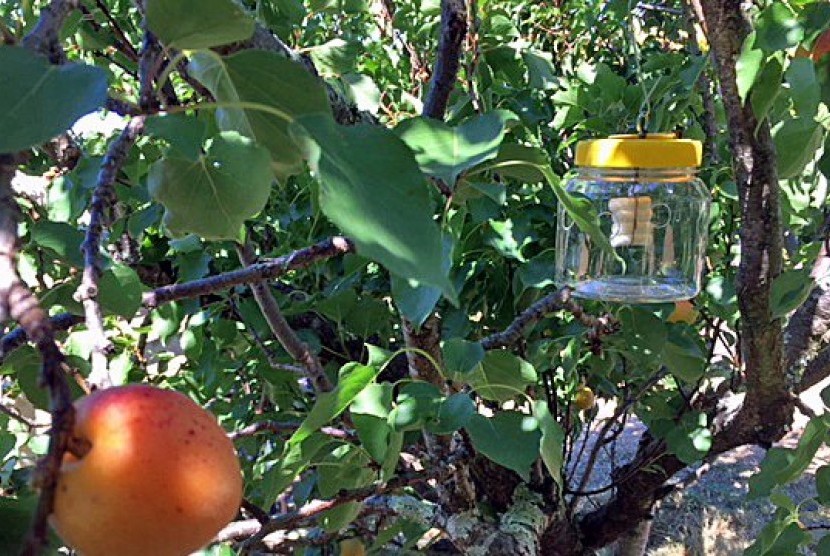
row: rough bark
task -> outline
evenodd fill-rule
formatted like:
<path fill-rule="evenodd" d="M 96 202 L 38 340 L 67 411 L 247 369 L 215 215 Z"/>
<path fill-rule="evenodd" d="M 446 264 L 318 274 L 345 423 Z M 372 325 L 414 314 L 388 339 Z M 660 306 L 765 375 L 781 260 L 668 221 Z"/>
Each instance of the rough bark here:
<path fill-rule="evenodd" d="M 740 229 L 741 257 L 736 280 L 736 287 L 740 312 L 741 350 L 745 367 L 747 394 L 742 411 L 756 423 L 758 440 L 769 444 L 782 436 L 792 417 L 793 403 L 783 365 L 783 337 L 782 320 L 771 317 L 770 294 L 772 282 L 782 269 L 782 232 L 775 150 L 767 121 L 758 123 L 750 103 L 742 103 L 738 90 L 736 74 L 736 61 L 745 38 L 752 31 L 747 12 L 738 0 L 702 0 L 701 5 L 718 74 L 721 94 L 727 116 L 729 142 L 741 208 L 741 225 Z"/>

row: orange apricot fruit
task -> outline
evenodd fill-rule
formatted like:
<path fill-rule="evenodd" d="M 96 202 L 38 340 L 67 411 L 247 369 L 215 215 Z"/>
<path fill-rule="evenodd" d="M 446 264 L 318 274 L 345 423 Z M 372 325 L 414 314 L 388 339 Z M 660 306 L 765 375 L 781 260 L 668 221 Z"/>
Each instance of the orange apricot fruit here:
<path fill-rule="evenodd" d="M 72 444 L 89 446 L 83 454 L 65 456 L 60 471 L 51 523 L 60 537 L 83 556 L 184 556 L 208 544 L 218 531 L 236 516 L 242 497 L 242 475 L 233 445 L 212 414 L 181 393 L 145 385 L 128 385 L 95 392 L 77 401 Z"/>

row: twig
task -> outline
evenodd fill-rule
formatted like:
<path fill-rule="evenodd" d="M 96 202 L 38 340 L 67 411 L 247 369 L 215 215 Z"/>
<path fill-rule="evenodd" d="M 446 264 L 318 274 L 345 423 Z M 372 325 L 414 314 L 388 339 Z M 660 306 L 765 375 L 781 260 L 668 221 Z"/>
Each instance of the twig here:
<path fill-rule="evenodd" d="M 96 0 L 96 4 L 102 12 L 109 23 L 113 31 L 119 38 L 123 46 L 122 52 L 134 62 L 139 60 L 139 56 L 137 52 L 126 35 L 112 15 L 105 3 L 101 0 Z"/>
<path fill-rule="evenodd" d="M 262 524 L 266 523 L 269 519 L 269 515 L 264 510 L 254 503 L 247 499 L 243 499 L 241 504 L 241 508 L 248 512 L 251 515 L 260 523 Z"/>
<path fill-rule="evenodd" d="M 488 350 L 511 346 L 519 340 L 527 329 L 532 327 L 550 313 L 559 310 L 564 310 L 569 312 L 586 327 L 591 328 L 598 337 L 612 333 L 618 328 L 618 322 L 610 315 L 605 315 L 601 317 L 595 317 L 584 312 L 583 308 L 571 299 L 571 290 L 567 288 L 562 288 L 542 298 L 520 313 L 504 331 L 492 334 L 481 340 L 481 345 Z"/>
<path fill-rule="evenodd" d="M 168 302 L 181 299 L 193 298 L 238 286 L 266 280 L 272 280 L 290 271 L 305 268 L 318 261 L 354 251 L 354 245 L 351 240 L 340 236 L 335 236 L 308 247 L 277 258 L 253 264 L 241 269 L 198 280 L 162 287 L 143 295 L 143 304 L 149 308 L 153 308 Z"/>
<path fill-rule="evenodd" d="M 10 317 L 18 323 L 36 345 L 42 357 L 40 384 L 49 389 L 52 420 L 48 452 L 39 465 L 36 481 L 41 490 L 31 529 L 23 547 L 22 556 L 33 556 L 39 553 L 47 543 L 48 527 L 47 519 L 52 512 L 54 495 L 60 467 L 74 423 L 74 412 L 69 387 L 62 368 L 63 357 L 54 339 L 50 321 L 32 293 L 21 280 L 17 272 L 16 263 L 18 248 L 17 225 L 19 210 L 14 200 L 11 182 L 15 172 L 16 162 L 13 155 L 0 155 L 0 321 Z"/>
<path fill-rule="evenodd" d="M 0 403 L 0 412 L 6 415 L 12 419 L 24 425 L 27 429 L 31 430 L 35 428 L 35 425 L 17 412 L 11 409 Z"/>
<path fill-rule="evenodd" d="M 243 543 L 241 550 L 243 554 L 253 549 L 269 534 L 279 530 L 285 530 L 297 528 L 302 523 L 319 515 L 324 512 L 350 502 L 361 500 L 397 489 L 407 483 L 402 479 L 397 477 L 384 484 L 376 484 L 349 491 L 343 490 L 333 498 L 325 500 L 314 500 L 294 511 L 279 515 L 260 527 L 256 533 Z M 426 480 L 425 476 L 422 480 Z"/>
<path fill-rule="evenodd" d="M 318 392 L 330 391 L 332 386 L 317 356 L 311 352 L 307 344 L 300 339 L 284 317 L 275 298 L 266 281 L 258 281 L 251 284 L 254 297 L 271 331 L 289 355 L 296 361 L 301 363 L 307 369 L 307 375 Z M 256 264 L 256 256 L 250 244 L 237 245 L 237 252 L 241 263 L 247 267 Z"/>
<path fill-rule="evenodd" d="M 349 491 L 345 490 L 340 491 L 336 496 L 328 500 L 315 500 L 294 511 L 277 516 L 261 527 L 258 532 L 245 542 L 242 546 L 242 552 L 253 549 L 269 534 L 275 531 L 295 528 L 307 520 L 315 517 L 328 510 L 353 501 L 370 499 L 398 489 L 402 487 L 425 482 L 433 479 L 438 481 L 454 472 L 457 464 L 470 456 L 463 450 L 450 456 L 441 464 L 427 471 L 397 476 L 384 483 L 380 483 Z"/>
<path fill-rule="evenodd" d="M 287 432 L 293 432 L 300 426 L 300 422 L 288 422 L 260 421 L 228 434 L 229 438 L 234 441 L 243 438 L 252 436 L 264 432 L 280 433 Z M 355 439 L 355 435 L 352 431 L 331 427 L 323 427 L 318 431 L 330 437 L 345 440 L 351 440 Z"/>
<path fill-rule="evenodd" d="M 108 97 L 104 104 L 104 108 L 109 111 L 124 117 L 131 116 L 137 116 L 142 114 L 142 110 L 137 106 L 127 101 L 112 97 Z"/>
<path fill-rule="evenodd" d="M 436 119 L 443 119 L 448 103 L 450 95 L 455 85 L 459 70 L 462 45 L 467 32 L 467 14 L 464 0 L 442 0 L 441 28 L 437 53 L 430 89 L 423 107 L 423 116 Z"/>
<path fill-rule="evenodd" d="M 409 58 L 410 66 L 410 76 L 415 87 L 413 94 L 418 96 L 422 83 L 429 78 L 429 69 L 426 64 L 422 61 L 420 53 L 394 25 L 395 7 L 393 0 L 381 0 L 379 4 L 381 20 L 378 24 L 381 32 L 385 34 L 388 32 L 392 37 L 406 52 Z"/>
<path fill-rule="evenodd" d="M 25 329 L 18 327 L 7 334 L 0 339 L 0 361 L 2 361 L 7 354 L 25 344 L 28 340 Z M 51 327 L 54 331 L 65 330 L 84 321 L 83 317 L 70 313 L 62 313 L 50 318 L 51 323 Z"/>
<path fill-rule="evenodd" d="M 144 33 L 142 52 L 141 58 L 139 62 L 139 93 L 138 97 L 139 107 L 144 111 L 154 111 L 159 108 L 159 104 L 155 96 L 155 79 L 159 72 L 163 57 L 163 51 L 154 34 L 147 29 Z"/>
<path fill-rule="evenodd" d="M 293 252 L 278 258 L 261 262 L 242 269 L 216 275 L 206 278 L 159 288 L 143 295 L 143 305 L 151 309 L 172 301 L 198 297 L 238 286 L 260 281 L 274 279 L 290 271 L 306 268 L 316 262 L 354 251 L 354 244 L 345 237 L 335 236 L 312 246 Z M 25 331 L 19 327 L 0 338 L 0 361 L 10 352 L 26 343 Z M 54 330 L 65 330 L 84 321 L 82 317 L 69 313 L 61 313 L 51 318 L 51 324 Z M 290 372 L 306 372 L 300 368 L 289 365 L 280 365 L 280 369 Z"/>
<path fill-rule="evenodd" d="M 88 382 L 98 387 L 106 387 L 111 385 L 111 380 L 107 373 L 107 355 L 111 349 L 111 343 L 107 338 L 104 330 L 102 313 L 98 301 L 98 284 L 102 271 L 100 258 L 101 236 L 109 220 L 109 214 L 115 201 L 114 182 L 132 147 L 144 129 L 145 116 L 139 116 L 131 120 L 119 136 L 110 146 L 100 168 L 90 207 L 90 220 L 81 249 L 84 256 L 84 268 L 82 281 L 75 294 L 75 299 L 83 304 L 86 324 L 92 339 L 92 367 Z"/>

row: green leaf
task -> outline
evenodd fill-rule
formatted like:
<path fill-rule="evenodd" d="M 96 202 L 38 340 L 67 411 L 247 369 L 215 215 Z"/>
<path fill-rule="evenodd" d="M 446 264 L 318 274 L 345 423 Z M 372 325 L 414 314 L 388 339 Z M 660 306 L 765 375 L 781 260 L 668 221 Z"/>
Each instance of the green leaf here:
<path fill-rule="evenodd" d="M 47 141 L 69 128 L 82 116 L 99 108 L 107 98 L 107 75 L 101 68 L 72 63 L 52 65 L 44 58 L 20 47 L 0 45 L 0 63 L 3 85 L 0 89 L 0 152 L 12 153 Z"/>
<path fill-rule="evenodd" d="M 442 399 L 440 392 L 435 385 L 421 381 L 415 381 L 405 385 L 397 396 L 395 408 L 389 413 L 388 422 L 394 431 L 400 432 L 416 430 L 424 426 L 426 422 L 434 418 Z"/>
<path fill-rule="evenodd" d="M 771 487 L 783 485 L 795 480 L 802 476 L 815 457 L 817 451 L 827 439 L 828 425 L 823 417 L 818 417 L 810 420 L 803 431 L 796 448 L 791 450 L 790 456 L 784 459 L 778 458 L 771 461 L 769 465 L 765 466 L 766 459 L 770 457 L 770 450 L 761 465 L 761 470 L 757 475 L 750 478 L 750 498 L 767 495 Z M 764 480 L 763 474 L 771 474 L 772 481 Z"/>
<path fill-rule="evenodd" d="M 458 374 L 463 375 L 475 369 L 485 357 L 485 351 L 479 342 L 468 341 L 460 338 L 451 338 L 443 343 L 442 350 L 444 364 L 448 375 Z"/>
<path fill-rule="evenodd" d="M 508 123 L 515 120 L 515 116 L 510 112 L 496 111 L 470 117 L 454 128 L 439 120 L 421 117 L 406 120 L 394 130 L 413 152 L 422 171 L 426 174 L 442 180 L 451 186 L 455 184 L 457 178 L 466 170 L 497 155 Z"/>
<path fill-rule="evenodd" d="M 246 50 L 223 59 L 212 52 L 199 52 L 192 57 L 189 66 L 191 73 L 210 90 L 216 100 L 225 105 L 216 111 L 216 119 L 220 129 L 236 131 L 255 140 L 270 152 L 275 171 L 281 180 L 303 171 L 303 154 L 288 134 L 289 120 L 305 114 L 317 113 L 330 115 L 330 109 L 326 92 L 320 81 L 298 64 L 276 53 L 257 50 Z"/>
<path fill-rule="evenodd" d="M 748 499 L 755 499 L 767 496 L 776 487 L 780 485 L 777 479 L 780 472 L 791 464 L 795 458 L 795 451 L 791 449 L 779 447 L 772 447 L 767 452 L 761 464 L 760 469 L 757 473 L 749 478 L 749 488 Z"/>
<path fill-rule="evenodd" d="M 496 156 L 472 169 L 467 175 L 470 176 L 488 171 L 493 171 L 504 177 L 512 178 L 524 183 L 537 183 L 545 180 L 545 176 L 538 168 L 550 164 L 544 151 L 540 148 L 513 143 L 502 143 Z"/>
<path fill-rule="evenodd" d="M 823 465 L 816 470 L 815 478 L 816 488 L 819 502 L 825 506 L 830 506 L 830 465 Z"/>
<path fill-rule="evenodd" d="M 659 361 L 665 349 L 667 337 L 667 326 L 661 319 L 650 312 L 636 307 L 624 307 L 619 314 L 621 326 L 620 338 L 622 342 L 622 348 L 644 363 L 654 364 Z"/>
<path fill-rule="evenodd" d="M 750 99 L 754 113 L 759 123 L 764 119 L 778 97 L 782 90 L 781 86 L 784 70 L 781 62 L 777 56 L 774 56 L 769 58 L 764 65 L 756 84 L 751 88 Z"/>
<path fill-rule="evenodd" d="M 256 215 L 264 208 L 269 196 L 273 180 L 268 153 L 249 139 L 235 132 L 224 132 L 213 138 L 204 154 L 193 160 L 176 155 L 157 161 L 151 168 L 148 178 L 148 189 L 151 195 L 165 207 L 164 224 L 174 236 L 182 236 L 192 232 L 210 240 L 230 240 L 241 241 L 244 237 L 244 221 Z"/>
<path fill-rule="evenodd" d="M 673 375 L 688 383 L 694 383 L 702 376 L 706 368 L 707 360 L 695 333 L 691 332 L 691 328 L 687 327 L 671 326 L 669 330 L 662 361 Z"/>
<path fill-rule="evenodd" d="M 320 433 L 309 433 L 301 440 L 285 445 L 283 455 L 263 476 L 258 485 L 263 507 L 270 507 L 284 490 L 293 483 L 299 473 L 303 471 L 317 454 L 326 447 L 336 442 L 328 436 Z"/>
<path fill-rule="evenodd" d="M 799 307 L 805 302 L 816 283 L 810 275 L 810 269 L 798 269 L 785 271 L 774 279 L 771 287 L 770 304 L 773 318 L 782 318 Z"/>
<path fill-rule="evenodd" d="M 522 56 L 528 71 L 528 81 L 531 88 L 535 89 L 544 90 L 557 89 L 559 85 L 559 80 L 557 76 L 557 72 L 552 60 L 552 54 L 537 50 L 522 50 Z"/>
<path fill-rule="evenodd" d="M 817 451 L 827 438 L 828 426 L 823 417 L 817 417 L 808 422 L 795 449 L 791 449 L 775 447 L 770 449 L 761 464 L 760 472 L 750 478 L 749 483 L 750 488 L 748 497 L 752 499 L 767 496 L 774 488 L 791 482 L 802 476 L 813 460 Z"/>
<path fill-rule="evenodd" d="M 100 276 L 98 298 L 102 308 L 107 312 L 116 314 L 127 319 L 133 317 L 140 307 L 142 299 L 142 287 L 139 277 L 132 268 L 122 265 L 115 265 Z"/>
<path fill-rule="evenodd" d="M 788 179 L 801 175 L 808 163 L 812 161 L 822 141 L 824 130 L 815 120 L 806 118 L 795 118 L 784 121 L 772 130 L 774 143 L 776 148 L 778 173 L 780 179 Z"/>
<path fill-rule="evenodd" d="M 534 403 L 534 415 L 538 422 L 542 435 L 540 445 L 540 453 L 542 460 L 555 482 L 561 487 L 562 485 L 562 469 L 564 464 L 563 451 L 563 447 L 565 439 L 565 432 L 561 425 L 558 423 L 550 412 L 546 401 L 539 400 Z"/>
<path fill-rule="evenodd" d="M 453 377 L 456 380 L 470 384 L 480 396 L 486 399 L 501 402 L 510 400 L 521 394 L 528 385 L 533 384 L 537 381 L 537 373 L 531 364 L 507 351 L 501 350 L 494 350 L 487 353 L 481 363 L 470 373 Z"/>
<path fill-rule="evenodd" d="M 821 89 L 817 78 L 815 64 L 810 58 L 794 58 L 786 71 L 786 80 L 790 87 L 790 93 L 796 114 L 803 118 L 812 119 L 816 116 L 821 98 Z"/>
<path fill-rule="evenodd" d="M 779 510 L 774 521 L 765 526 L 752 545 L 745 550 L 744 556 L 779 556 L 799 554 L 799 547 L 809 542 L 812 538 L 809 532 L 802 529 L 795 514 Z"/>
<path fill-rule="evenodd" d="M 542 289 L 547 286 L 555 284 L 554 278 L 555 274 L 555 253 L 552 251 L 546 251 L 532 258 L 520 266 L 518 270 L 518 277 L 522 284 L 524 290 L 531 288 Z"/>
<path fill-rule="evenodd" d="M 401 313 L 405 317 L 415 326 L 420 327 L 430 315 L 441 297 L 441 290 L 433 286 L 420 285 L 414 286 L 409 284 L 408 280 L 393 274 L 391 278 L 391 288 L 395 305 Z M 448 274 L 452 266 L 453 240 L 448 234 L 443 236 L 443 258 L 442 271 Z"/>
<path fill-rule="evenodd" d="M 37 503 L 37 496 L 31 495 L 26 497 L 16 498 L 0 497 L 0 521 L 3 525 L 0 529 L 0 554 L 16 554 L 20 553 L 30 523 L 34 515 Z"/>
<path fill-rule="evenodd" d="M 349 363 L 340 370 L 340 377 L 336 387 L 330 392 L 325 392 L 320 394 L 317 401 L 300 426 L 288 440 L 287 445 L 297 445 L 343 412 L 372 381 L 376 378 L 380 371 L 378 368 L 361 365 L 357 363 Z"/>
<path fill-rule="evenodd" d="M 393 384 L 385 382 L 383 383 L 369 384 L 356 396 L 349 409 L 352 414 L 370 415 L 377 417 L 386 418 L 391 410 L 393 397 L 392 394 Z"/>
<path fill-rule="evenodd" d="M 745 102 L 748 94 L 760 72 L 764 57 L 763 51 L 757 48 L 752 48 L 755 41 L 755 32 L 748 34 L 745 40 L 740 54 L 736 62 L 735 70 L 736 72 L 736 79 L 739 96 L 742 102 Z"/>
<path fill-rule="evenodd" d="M 248 39 L 254 33 L 255 23 L 233 0 L 147 0 L 146 5 L 147 25 L 167 47 L 184 50 L 204 49 Z"/>
<path fill-rule="evenodd" d="M 359 439 L 362 445 L 373 459 L 378 463 L 382 463 L 386 457 L 389 444 L 389 437 L 393 430 L 389 425 L 386 418 L 363 414 L 353 414 L 352 420 Z"/>
<path fill-rule="evenodd" d="M 363 49 L 362 44 L 355 42 L 348 42 L 338 37 L 323 44 L 305 49 L 304 53 L 310 55 L 316 67 L 321 74 L 327 76 L 340 76 L 348 73 L 354 70 L 357 58 L 362 53 Z"/>
<path fill-rule="evenodd" d="M 356 489 L 371 483 L 374 474 L 368 467 L 369 459 L 364 452 L 355 446 L 346 444 L 338 447 L 319 461 L 323 465 L 318 466 L 318 474 L 317 487 L 321 496 L 326 498 L 333 497 L 342 489 Z"/>
<path fill-rule="evenodd" d="M 337 532 L 355 521 L 359 515 L 362 508 L 362 502 L 349 502 L 335 507 L 320 514 L 320 522 L 324 531 L 331 533 Z"/>
<path fill-rule="evenodd" d="M 755 23 L 755 27 L 757 35 L 755 45 L 768 53 L 789 48 L 798 45 L 803 37 L 803 32 L 796 15 L 791 8 L 782 2 L 773 2 L 760 12 Z"/>
<path fill-rule="evenodd" d="M 145 134 L 163 139 L 169 143 L 172 148 L 178 150 L 184 157 L 193 159 L 197 158 L 208 135 L 208 127 L 205 121 L 195 116 L 184 114 L 173 114 L 156 115 L 148 118 L 145 127 Z"/>
<path fill-rule="evenodd" d="M 296 132 L 300 136 L 307 132 L 304 141 L 310 153 L 310 164 L 320 182 L 320 204 L 324 214 L 355 242 L 359 253 L 380 263 L 395 275 L 440 288 L 443 294 L 454 301 L 455 293 L 444 269 L 442 240 L 439 228 L 433 220 L 433 209 L 426 183 L 406 145 L 390 131 L 380 126 L 359 125 L 347 127 L 335 124 L 328 116 L 315 115 L 300 117 Z"/>
<path fill-rule="evenodd" d="M 711 431 L 707 428 L 707 417 L 705 413 L 691 412 L 684 415 L 681 420 L 668 433 L 665 438 L 668 449 L 686 464 L 691 464 L 703 458 L 708 452 L 711 447 L 712 437 Z"/>
<path fill-rule="evenodd" d="M 368 385 L 374 381 L 380 371 L 378 368 L 350 363 L 341 368 L 338 383 L 332 391 L 320 394 L 316 402 L 300 426 L 292 435 L 285 444 L 282 457 L 263 479 L 266 484 L 264 488 L 265 506 L 270 506 L 276 498 L 309 464 L 315 456 L 331 439 L 316 432 L 347 409 Z"/>
<path fill-rule="evenodd" d="M 562 186 L 560 178 L 555 174 L 549 166 L 538 166 L 539 171 L 544 175 L 561 205 L 580 230 L 584 233 L 602 250 L 614 257 L 619 258 L 611 244 L 609 239 L 603 232 L 599 224 L 599 218 L 593 205 L 589 199 L 572 195 Z"/>
<path fill-rule="evenodd" d="M 83 232 L 64 222 L 53 222 L 46 220 L 39 220 L 31 228 L 31 239 L 37 245 L 54 253 L 60 261 L 78 268 L 83 268 L 84 263 L 80 248 L 85 236 Z"/>
<path fill-rule="evenodd" d="M 462 393 L 456 393 L 442 400 L 438 406 L 434 420 L 427 422 L 426 429 L 433 433 L 441 435 L 450 434 L 466 426 L 475 412 L 475 405 L 472 399 L 468 394 Z"/>
<path fill-rule="evenodd" d="M 539 430 L 538 423 L 534 417 L 513 411 L 499 411 L 491 419 L 478 414 L 473 415 L 466 427 L 475 450 L 500 465 L 516 472 L 527 482 L 530 478 L 530 468 L 539 455 L 539 448 L 542 434 Z"/>

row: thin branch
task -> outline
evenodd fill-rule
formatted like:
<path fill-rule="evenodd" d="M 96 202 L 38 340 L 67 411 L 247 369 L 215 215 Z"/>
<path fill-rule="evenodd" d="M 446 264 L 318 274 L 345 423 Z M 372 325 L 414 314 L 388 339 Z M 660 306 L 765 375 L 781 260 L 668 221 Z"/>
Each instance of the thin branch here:
<path fill-rule="evenodd" d="M 7 354 L 27 343 L 28 341 L 25 329 L 18 327 L 7 334 L 0 339 L 0 362 L 4 359 Z M 50 326 L 55 331 L 65 330 L 83 322 L 83 317 L 70 313 L 62 313 L 50 318 Z"/>
<path fill-rule="evenodd" d="M 139 55 L 122 29 L 109 10 L 105 2 L 101 0 L 95 0 L 98 7 L 102 12 L 109 23 L 113 31 L 118 37 L 123 47 L 121 50 L 124 54 L 134 62 L 139 60 Z"/>
<path fill-rule="evenodd" d="M 35 556 L 46 546 L 48 534 L 48 516 L 52 513 L 54 494 L 57 483 L 58 473 L 74 422 L 74 412 L 70 390 L 62 367 L 63 357 L 54 339 L 50 321 L 36 298 L 19 277 L 16 264 L 18 249 L 17 226 L 19 211 L 14 199 L 11 183 L 17 165 L 13 155 L 0 155 L 0 321 L 10 318 L 17 322 L 36 345 L 42 359 L 40 385 L 49 389 L 52 426 L 49 435 L 49 450 L 41 461 L 36 476 L 36 482 L 41 491 L 31 529 L 22 550 L 24 556 Z"/>
<path fill-rule="evenodd" d="M 171 301 L 198 297 L 234 287 L 277 278 L 292 270 L 303 269 L 319 261 L 340 255 L 353 252 L 355 248 L 352 240 L 339 236 L 335 236 L 308 247 L 277 258 L 253 264 L 241 269 L 185 283 L 166 286 L 144 294 L 143 302 L 146 307 L 153 308 Z"/>
<path fill-rule="evenodd" d="M 464 0 L 442 0 L 441 27 L 438 48 L 432 79 L 427 97 L 424 104 L 423 116 L 436 119 L 443 119 L 450 97 L 457 80 L 463 41 L 467 32 L 467 12 Z"/>
<path fill-rule="evenodd" d="M 336 236 L 319 243 L 274 259 L 261 262 L 242 269 L 188 282 L 163 287 L 144 294 L 143 305 L 151 309 L 172 301 L 197 297 L 228 289 L 237 286 L 265 280 L 272 280 L 291 271 L 305 268 L 319 261 L 354 251 L 354 244 L 347 238 Z M 20 327 L 0 338 L 0 362 L 9 353 L 26 343 L 25 331 Z M 65 330 L 85 321 L 82 317 L 69 313 L 62 313 L 50 318 L 53 330 Z M 280 365 L 281 370 L 305 373 L 305 370 L 288 365 Z"/>
<path fill-rule="evenodd" d="M 104 104 L 104 108 L 109 111 L 124 117 L 141 115 L 142 111 L 139 107 L 125 100 L 112 97 L 108 97 Z"/>
<path fill-rule="evenodd" d="M 332 498 L 325 500 L 313 500 L 296 510 L 277 516 L 261 526 L 241 547 L 241 553 L 245 554 L 256 548 L 266 536 L 276 531 L 295 529 L 305 522 L 318 516 L 322 513 L 347 503 L 362 500 L 398 489 L 406 484 L 404 480 L 396 477 L 384 484 L 375 484 L 362 488 L 349 491 L 342 491 Z M 417 480 L 427 480 L 425 476 Z"/>
<path fill-rule="evenodd" d="M 264 432 L 277 433 L 294 432 L 300 427 L 300 422 L 288 422 L 260 421 L 228 434 L 228 437 L 232 440 L 236 440 L 256 435 Z M 323 427 L 318 431 L 330 437 L 345 440 L 354 440 L 356 437 L 352 431 L 341 429 L 334 427 Z"/>
<path fill-rule="evenodd" d="M 75 298 L 83 304 L 86 324 L 91 336 L 93 345 L 92 356 L 92 367 L 89 379 L 90 383 L 98 387 L 109 387 L 112 383 L 107 373 L 107 356 L 112 346 L 105 333 L 102 314 L 98 300 L 98 285 L 102 270 L 100 254 L 103 233 L 110 220 L 109 214 L 115 201 L 114 183 L 120 170 L 127 158 L 130 150 L 144 129 L 145 116 L 139 116 L 131 120 L 116 140 L 112 142 L 102 163 L 90 207 L 90 220 L 81 249 L 84 256 L 84 268 L 82 281 L 75 294 Z"/>
<path fill-rule="evenodd" d="M 822 381 L 830 375 L 830 347 L 826 347 L 807 363 L 800 381 L 796 388 L 796 393 L 801 393 Z"/>
<path fill-rule="evenodd" d="M 331 391 L 332 386 L 317 356 L 311 352 L 307 344 L 300 339 L 284 317 L 275 298 L 266 281 L 258 281 L 251 284 L 254 297 L 271 331 L 289 355 L 296 361 L 302 364 L 307 369 L 307 374 L 317 392 Z M 241 264 L 249 267 L 256 264 L 256 256 L 250 244 L 236 246 Z"/>
<path fill-rule="evenodd" d="M 428 470 L 396 476 L 384 483 L 379 483 L 348 491 L 343 489 L 332 499 L 311 501 L 297 510 L 277 516 L 261 527 L 256 534 L 242 544 L 242 553 L 255 548 L 269 534 L 279 530 L 294 529 L 308 520 L 318 516 L 323 512 L 352 501 L 365 501 L 401 488 L 433 480 L 440 481 L 455 471 L 457 464 L 470 457 L 465 450 L 461 450 L 448 457 L 442 462 Z"/>
<path fill-rule="evenodd" d="M 22 424 L 29 430 L 34 429 L 35 425 L 17 412 L 6 406 L 0 403 L 0 412 L 6 415 L 10 418 Z"/>
<path fill-rule="evenodd" d="M 533 327 L 548 314 L 561 309 L 570 312 L 583 325 L 593 330 L 598 337 L 612 333 L 618 328 L 618 322 L 610 315 L 605 315 L 601 317 L 595 317 L 584 312 L 583 308 L 572 300 L 570 288 L 562 288 L 542 298 L 520 313 L 504 331 L 492 334 L 481 340 L 481 345 L 487 350 L 511 346 L 517 342 L 527 330 Z"/>

